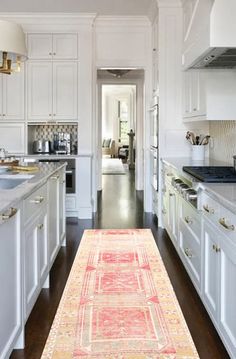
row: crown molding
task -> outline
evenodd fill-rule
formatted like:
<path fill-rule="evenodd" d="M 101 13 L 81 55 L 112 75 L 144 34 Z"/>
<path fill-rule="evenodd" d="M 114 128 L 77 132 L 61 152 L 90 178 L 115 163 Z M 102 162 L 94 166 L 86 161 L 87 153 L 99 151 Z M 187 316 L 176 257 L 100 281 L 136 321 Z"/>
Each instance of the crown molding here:
<path fill-rule="evenodd" d="M 175 7 L 179 8 L 181 7 L 182 9 L 182 4 L 181 0 L 156 0 L 157 2 L 158 9 L 159 8 L 177 8 Z"/>
<path fill-rule="evenodd" d="M 11 13 L 0 12 L 0 19 L 12 21 L 16 21 L 19 23 L 27 25 L 38 25 L 36 24 L 44 25 L 42 24 L 49 25 L 63 25 L 67 24 L 74 25 L 89 25 L 93 24 L 95 19 L 97 15 L 96 13 L 61 13 L 63 12 L 58 13 L 54 12 L 52 13 L 48 12 L 42 13 L 33 13 L 29 12 L 23 13 L 16 12 L 18 13 L 9 12 Z"/>
<path fill-rule="evenodd" d="M 150 26 L 150 21 L 148 17 L 146 16 L 111 16 L 107 15 L 109 16 L 97 16 L 95 22 L 96 26 L 127 26 Z"/>

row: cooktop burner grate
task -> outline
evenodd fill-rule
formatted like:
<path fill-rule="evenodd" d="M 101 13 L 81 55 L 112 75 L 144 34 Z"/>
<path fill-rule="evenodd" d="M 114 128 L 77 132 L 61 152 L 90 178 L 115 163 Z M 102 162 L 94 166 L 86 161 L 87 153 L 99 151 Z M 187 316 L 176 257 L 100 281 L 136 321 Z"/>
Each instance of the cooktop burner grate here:
<path fill-rule="evenodd" d="M 182 170 L 190 174 L 194 177 L 203 182 L 222 183 L 236 183 L 236 172 L 233 167 L 227 166 L 184 166 Z"/>

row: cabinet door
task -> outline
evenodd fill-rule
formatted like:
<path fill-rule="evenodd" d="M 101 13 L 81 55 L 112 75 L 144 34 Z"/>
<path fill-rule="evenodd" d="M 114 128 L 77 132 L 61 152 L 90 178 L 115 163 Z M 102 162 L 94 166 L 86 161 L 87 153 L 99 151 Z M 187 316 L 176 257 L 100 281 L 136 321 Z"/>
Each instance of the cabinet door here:
<path fill-rule="evenodd" d="M 183 72 L 183 117 L 189 117 L 191 113 L 191 73 L 189 72 Z"/>
<path fill-rule="evenodd" d="M 25 293 L 24 297 L 25 301 L 25 323 L 30 313 L 37 298 L 40 288 L 38 269 L 39 264 L 38 263 L 38 217 L 37 219 L 32 220 L 29 225 L 25 228 L 24 241 L 24 267 L 25 289 Z"/>
<path fill-rule="evenodd" d="M 203 240 L 204 246 L 203 250 L 204 256 L 204 269 L 203 292 L 203 299 L 205 304 L 213 319 L 217 320 L 218 315 L 219 297 L 219 274 L 220 276 L 219 269 L 219 256 L 215 249 L 217 245 L 218 249 L 218 240 L 216 234 L 216 230 L 209 224 L 208 224 L 205 219 L 203 227 Z"/>
<path fill-rule="evenodd" d="M 59 59 L 77 59 L 78 55 L 77 34 L 53 34 L 53 58 L 54 60 Z"/>
<path fill-rule="evenodd" d="M 48 271 L 48 251 L 47 244 L 48 240 L 47 231 L 47 218 L 48 220 L 46 207 L 45 206 L 42 212 L 43 212 L 39 218 L 37 227 L 38 229 L 38 243 L 39 263 L 39 274 L 41 285 L 42 286 L 43 285 L 47 275 Z"/>
<path fill-rule="evenodd" d="M 28 86 L 27 90 L 28 110 L 28 121 L 39 121 L 52 120 L 53 116 L 52 115 L 52 63 L 48 62 L 28 62 L 28 77 L 27 82 Z"/>
<path fill-rule="evenodd" d="M 61 243 L 65 240 L 66 236 L 65 227 L 66 227 L 65 218 L 65 191 L 66 193 L 65 186 L 65 173 L 64 171 L 60 171 L 59 186 L 59 205 L 60 203 L 59 210 L 59 233 L 60 243 Z"/>
<path fill-rule="evenodd" d="M 56 120 L 78 120 L 77 113 L 77 63 L 73 62 L 55 62 L 53 65 L 53 118 Z"/>
<path fill-rule="evenodd" d="M 52 34 L 28 34 L 27 40 L 28 54 L 29 59 L 51 59 L 52 57 Z"/>
<path fill-rule="evenodd" d="M 57 173 L 49 178 L 48 187 L 48 214 L 49 218 L 48 225 L 48 237 L 49 241 L 48 245 L 49 251 L 49 266 L 51 267 L 53 263 L 58 251 L 60 247 L 59 228 L 59 208 L 61 204 L 59 202 L 59 177 Z"/>
<path fill-rule="evenodd" d="M 219 321 L 219 328 L 229 347 L 232 354 L 232 357 L 236 358 L 236 313 L 235 308 L 236 286 L 236 249 L 234 244 L 227 238 L 222 236 L 220 246 L 220 276 L 219 280 L 220 284 L 220 298 Z"/>
<path fill-rule="evenodd" d="M 1 147 L 5 148 L 10 154 L 23 154 L 25 151 L 25 124 L 23 123 L 11 123 L 3 122 L 1 123 L 0 124 L 0 139 Z"/>
<path fill-rule="evenodd" d="M 174 244 L 177 245 L 178 239 L 178 235 L 177 216 L 177 196 L 175 192 L 173 190 L 169 189 L 168 192 L 168 219 L 169 227 L 171 231 L 171 236 L 174 241 Z"/>
<path fill-rule="evenodd" d="M 22 266 L 21 242 L 20 221 L 20 214 L 18 210 L 17 213 L 9 219 L 0 224 L 0 245 L 1 249 L 0 254 L 0 281 L 1 285 L 0 306 L 0 358 L 9 358 L 11 352 L 18 336 L 19 336 L 22 325 L 22 300 L 21 302 L 22 294 L 22 274 L 21 270 Z"/>
<path fill-rule="evenodd" d="M 3 115 L 3 119 L 10 120 L 24 120 L 24 64 L 21 65 L 21 70 L 19 73 L 15 73 L 9 76 L 5 75 L 3 78 L 3 99 L 2 97 L 3 105 L 2 111 Z"/>
<path fill-rule="evenodd" d="M 202 116 L 206 115 L 206 103 L 205 82 L 204 75 L 205 74 L 200 71 L 192 71 L 191 74 L 191 111 L 193 116 Z"/>

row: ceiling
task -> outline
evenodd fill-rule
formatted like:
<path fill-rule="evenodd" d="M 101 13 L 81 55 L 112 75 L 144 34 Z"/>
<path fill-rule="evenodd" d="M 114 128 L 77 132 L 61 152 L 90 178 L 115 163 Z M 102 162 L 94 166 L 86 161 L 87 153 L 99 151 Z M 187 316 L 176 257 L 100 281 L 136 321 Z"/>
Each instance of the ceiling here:
<path fill-rule="evenodd" d="M 0 0 L 1 3 L 0 8 L 0 12 L 79 12 L 96 13 L 99 15 L 136 15 L 134 16 L 143 15 L 150 15 L 151 10 L 153 6 L 156 6 L 156 0 L 39 0 L 41 1 L 33 0 Z"/>

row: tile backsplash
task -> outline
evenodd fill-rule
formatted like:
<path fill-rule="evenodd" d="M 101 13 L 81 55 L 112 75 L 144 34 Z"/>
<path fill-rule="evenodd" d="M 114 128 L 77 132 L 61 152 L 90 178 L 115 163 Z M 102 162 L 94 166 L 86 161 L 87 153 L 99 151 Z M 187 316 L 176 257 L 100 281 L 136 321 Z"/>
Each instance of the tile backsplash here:
<path fill-rule="evenodd" d="M 42 139 L 49 140 L 53 142 L 53 137 L 54 133 L 62 132 L 71 133 L 72 150 L 76 148 L 77 150 L 78 134 L 78 125 L 70 124 L 49 124 L 38 124 L 36 125 L 32 125 L 28 126 L 28 152 L 32 154 L 33 148 L 33 141 Z"/>
<path fill-rule="evenodd" d="M 213 143 L 213 147 L 210 145 L 210 158 L 214 158 L 213 159 L 227 162 L 229 165 L 233 165 L 233 161 L 232 156 L 236 154 L 236 121 L 211 121 L 210 124 L 210 134 L 212 138 Z"/>

